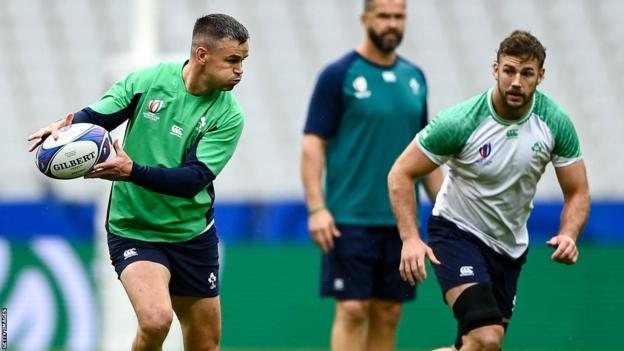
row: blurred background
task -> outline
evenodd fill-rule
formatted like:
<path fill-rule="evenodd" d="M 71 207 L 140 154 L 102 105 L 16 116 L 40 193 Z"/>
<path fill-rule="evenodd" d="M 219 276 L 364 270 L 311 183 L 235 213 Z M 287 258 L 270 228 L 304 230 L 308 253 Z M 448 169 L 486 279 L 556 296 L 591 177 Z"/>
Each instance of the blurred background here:
<path fill-rule="evenodd" d="M 98 100 L 111 84 L 132 70 L 162 61 L 182 61 L 188 56 L 194 19 L 213 12 L 230 13 L 250 30 L 250 56 L 246 61 L 244 80 L 234 91 L 246 112 L 246 126 L 236 154 L 216 181 L 216 217 L 222 248 L 223 350 L 327 350 L 334 302 L 318 298 L 319 251 L 309 241 L 299 171 L 301 132 L 315 78 L 325 64 L 357 46 L 364 34 L 359 22 L 363 0 L 181 0 L 3 0 L 0 4 L 0 107 L 1 111 L 0 150 L 6 152 L 0 185 L 0 305 L 8 311 L 8 347 L 15 350 L 128 350 L 137 325 L 130 305 L 109 262 L 103 225 L 110 183 L 99 180 L 51 180 L 37 171 L 25 137 L 45 125 Z M 517 309 L 506 342 L 506 350 L 621 350 L 624 274 L 620 269 L 624 251 L 624 230 L 617 220 L 624 215 L 624 183 L 619 178 L 624 171 L 624 115 L 624 2 L 620 0 L 408 0 L 408 26 L 399 53 L 419 65 L 428 78 L 430 119 L 439 110 L 484 91 L 494 84 L 491 68 L 499 42 L 514 29 L 531 30 L 547 48 L 546 78 L 539 88 L 556 99 L 569 114 L 577 128 L 588 170 L 593 203 L 589 222 L 580 241 L 581 256 L 578 265 L 565 267 L 552 263 L 544 241 L 557 231 L 562 197 L 551 166 L 544 175 L 530 220 L 531 252 L 519 286 Z M 433 276 L 420 287 L 418 300 L 406 306 L 397 341 L 400 350 L 423 350 L 451 344 L 456 326 L 443 302 Z M 179 327 L 175 324 L 166 342 L 166 350 L 181 350 Z M 421 212 L 424 217 L 431 207 L 426 202 Z M 120 127 L 113 135 L 120 138 L 123 131 Z"/>

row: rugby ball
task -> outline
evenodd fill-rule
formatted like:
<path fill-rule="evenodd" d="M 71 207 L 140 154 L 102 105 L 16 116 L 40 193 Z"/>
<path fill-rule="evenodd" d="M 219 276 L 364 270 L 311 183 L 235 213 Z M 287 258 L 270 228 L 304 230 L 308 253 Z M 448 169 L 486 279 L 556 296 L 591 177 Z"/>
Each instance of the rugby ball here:
<path fill-rule="evenodd" d="M 46 138 L 37 151 L 36 156 L 36 165 L 40 172 L 49 177 L 57 179 L 71 179 L 81 177 L 92 171 L 94 165 L 105 161 L 110 154 L 112 146 L 111 138 L 108 132 L 103 128 L 94 124 L 84 123 L 76 123 L 59 130 L 57 141 L 51 135 Z"/>

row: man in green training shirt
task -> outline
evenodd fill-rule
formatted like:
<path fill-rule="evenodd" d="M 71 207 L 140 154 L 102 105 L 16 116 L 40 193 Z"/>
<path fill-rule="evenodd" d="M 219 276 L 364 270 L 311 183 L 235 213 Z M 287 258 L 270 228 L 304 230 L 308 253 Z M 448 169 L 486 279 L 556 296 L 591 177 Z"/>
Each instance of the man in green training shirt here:
<path fill-rule="evenodd" d="M 566 113 L 549 97 L 536 88 L 544 77 L 545 49 L 536 37 L 525 31 L 515 31 L 500 43 L 493 72 L 496 83 L 494 88 L 441 112 L 412 142 L 394 164 L 388 178 L 392 205 L 404 245 L 399 268 L 403 278 L 413 284 L 426 278 L 425 257 L 431 260 L 446 303 L 452 308 L 458 327 L 454 348 L 460 350 L 500 350 L 514 308 L 517 285 L 521 269 L 526 260 L 529 240 L 527 225 L 538 183 L 548 163 L 553 164 L 563 194 L 564 202 L 559 232 L 546 243 L 555 249 L 551 259 L 559 263 L 574 264 L 578 258 L 577 240 L 587 220 L 590 203 L 587 176 L 575 128 Z M 437 168 L 444 163 L 450 168 L 438 195 L 428 226 L 428 246 L 421 240 L 418 228 L 413 220 L 414 200 L 409 194 L 413 191 L 413 181 Z"/>
<path fill-rule="evenodd" d="M 189 60 L 183 63 L 164 63 L 132 73 L 114 85 L 98 102 L 44 128 L 30 136 L 32 152 L 50 133 L 57 138 L 58 129 L 73 123 L 85 122 L 100 125 L 110 131 L 127 120 L 123 150 L 116 139 L 114 143 L 116 157 L 95 167 L 94 171 L 85 177 L 113 180 L 106 226 L 111 260 L 137 315 L 138 329 L 131 350 L 160 350 L 167 335 L 175 312 L 180 322 L 186 350 L 217 350 L 220 342 L 221 322 L 219 291 L 217 236 L 213 215 L 214 188 L 213 181 L 234 153 L 243 127 L 243 112 L 230 90 L 242 79 L 243 61 L 249 54 L 248 33 L 245 27 L 232 17 L 220 14 L 211 14 L 198 19 L 194 26 Z"/>
<path fill-rule="evenodd" d="M 402 245 L 390 205 L 386 183 L 387 175 L 394 161 L 413 138 L 427 123 L 427 99 L 428 89 L 423 71 L 419 67 L 397 54 L 395 50 L 401 42 L 405 27 L 406 5 L 405 0 L 364 0 L 364 10 L 361 19 L 366 34 L 358 47 L 330 64 L 321 72 L 310 102 L 303 138 L 301 168 L 309 216 L 308 225 L 312 238 L 322 250 L 321 296 L 336 298 L 331 344 L 332 351 L 394 350 L 396 332 L 400 317 L 403 303 L 415 299 L 415 288 L 402 281 L 397 269 Z M 438 170 L 426 182 L 429 197 L 434 198 L 442 179 L 442 172 Z M 324 185 L 322 179 L 324 170 L 326 175 Z"/>

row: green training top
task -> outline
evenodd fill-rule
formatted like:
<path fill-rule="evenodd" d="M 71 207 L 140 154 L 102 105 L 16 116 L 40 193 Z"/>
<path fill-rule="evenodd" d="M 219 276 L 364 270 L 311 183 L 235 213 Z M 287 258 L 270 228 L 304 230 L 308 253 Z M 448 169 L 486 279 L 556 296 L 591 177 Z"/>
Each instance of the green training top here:
<path fill-rule="evenodd" d="M 205 96 L 196 96 L 187 92 L 182 75 L 183 63 L 165 63 L 130 74 L 114 85 L 100 101 L 90 107 L 98 114 L 115 115 L 124 110 L 131 116 L 127 126 L 123 148 L 133 161 L 144 166 L 167 168 L 181 167 L 187 159 L 196 157 L 215 176 L 221 171 L 234 152 L 244 124 L 242 110 L 232 93 L 228 91 L 217 91 Z M 175 242 L 187 241 L 200 234 L 213 222 L 212 209 L 214 198 L 214 190 L 211 182 L 207 188 L 191 198 L 166 195 L 152 191 L 127 181 L 115 181 L 112 187 L 107 224 L 109 232 L 124 237 L 146 241 Z"/>

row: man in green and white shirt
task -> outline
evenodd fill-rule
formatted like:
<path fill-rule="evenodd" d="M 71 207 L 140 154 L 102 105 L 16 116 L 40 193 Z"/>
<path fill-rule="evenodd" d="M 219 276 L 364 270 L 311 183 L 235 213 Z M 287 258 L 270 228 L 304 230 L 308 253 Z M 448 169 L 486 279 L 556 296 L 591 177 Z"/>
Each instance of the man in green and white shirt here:
<path fill-rule="evenodd" d="M 559 233 L 546 243 L 556 249 L 551 258 L 559 263 L 574 264 L 578 257 L 576 241 L 587 219 L 589 208 L 589 194 L 585 168 L 575 130 L 568 116 L 552 99 L 535 89 L 544 77 L 545 50 L 540 42 L 528 32 L 516 31 L 501 42 L 493 69 L 496 87 L 442 112 L 424 129 L 420 132 L 395 163 L 389 175 L 390 197 L 403 242 L 400 270 L 403 278 L 413 284 L 426 278 L 425 256 L 431 260 L 446 301 L 458 322 L 458 332 L 454 347 L 463 350 L 499 350 L 513 309 L 518 277 L 526 256 L 529 239 L 526 224 L 531 211 L 537 184 L 548 163 L 552 162 L 564 196 L 564 205 Z M 414 178 L 421 177 L 443 164 L 448 166 L 448 173 L 438 194 L 428 228 L 429 246 L 422 242 L 413 215 L 415 207 L 412 192 Z"/>

